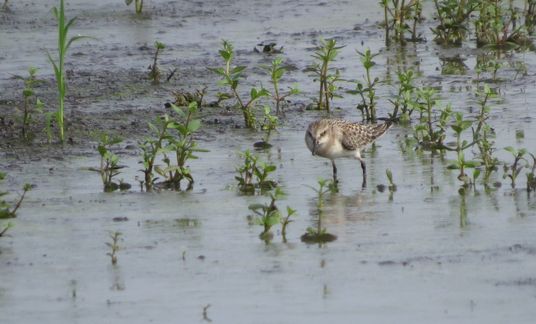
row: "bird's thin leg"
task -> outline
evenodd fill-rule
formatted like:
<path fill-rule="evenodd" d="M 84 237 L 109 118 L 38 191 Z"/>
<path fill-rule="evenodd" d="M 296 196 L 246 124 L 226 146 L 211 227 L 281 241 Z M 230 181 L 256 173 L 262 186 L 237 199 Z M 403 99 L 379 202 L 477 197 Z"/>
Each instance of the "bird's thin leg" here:
<path fill-rule="evenodd" d="M 366 187 L 366 181 L 367 183 L 366 176 L 366 164 L 363 158 L 361 157 L 359 151 L 356 155 L 356 158 L 360 161 L 362 170 L 363 172 L 362 188 Z"/>
<path fill-rule="evenodd" d="M 337 174 L 337 170 L 334 160 L 331 160 L 333 169 L 333 179 L 334 183 L 338 183 Z"/>

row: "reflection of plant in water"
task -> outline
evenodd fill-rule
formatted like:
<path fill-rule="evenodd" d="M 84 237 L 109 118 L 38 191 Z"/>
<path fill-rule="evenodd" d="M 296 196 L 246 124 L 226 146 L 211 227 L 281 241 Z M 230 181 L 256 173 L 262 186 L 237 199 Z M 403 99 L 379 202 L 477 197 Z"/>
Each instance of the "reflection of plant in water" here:
<path fill-rule="evenodd" d="M 521 172 L 525 165 L 521 165 L 521 161 L 527 161 L 524 157 L 527 153 L 527 149 L 521 149 L 517 150 L 510 146 L 503 148 L 507 151 L 511 153 L 514 158 L 513 164 L 509 165 L 506 162 L 504 165 L 504 173 L 503 178 L 507 177 L 511 179 L 511 187 L 515 189 L 515 183 L 518 176 Z"/>
<path fill-rule="evenodd" d="M 320 44 L 312 56 L 318 61 L 313 64 L 310 69 L 319 80 L 320 84 L 318 95 L 317 108 L 320 110 L 325 109 L 330 113 L 330 103 L 333 98 L 337 96 L 335 92 L 337 88 L 334 84 L 340 80 L 340 76 L 338 68 L 334 73 L 329 72 L 332 70 L 329 66 L 330 63 L 334 61 L 340 50 L 343 46 L 336 46 L 336 39 L 329 39 L 328 41 L 320 40 Z"/>
<path fill-rule="evenodd" d="M 442 58 L 440 58 L 441 62 L 441 74 L 444 75 L 465 75 L 467 72 L 468 68 L 464 62 L 464 59 L 463 59 L 458 55 L 454 57 Z"/>
<path fill-rule="evenodd" d="M 250 91 L 250 99 L 246 101 L 240 95 L 238 91 L 239 79 L 244 77 L 243 73 L 246 67 L 244 66 L 238 66 L 232 67 L 232 64 L 234 56 L 234 50 L 232 44 L 224 39 L 222 45 L 222 49 L 218 52 L 224 61 L 224 67 L 210 69 L 214 72 L 222 77 L 222 80 L 218 83 L 223 86 L 228 86 L 232 92 L 233 96 L 236 100 L 239 107 L 243 114 L 246 127 L 253 129 L 257 127 L 256 122 L 255 115 L 253 110 L 257 101 L 263 97 L 269 96 L 270 94 L 266 89 L 262 87 L 258 89 L 254 87 Z"/>
<path fill-rule="evenodd" d="M 362 114 L 363 119 L 369 121 L 376 121 L 376 86 L 379 81 L 377 77 L 372 80 L 370 73 L 371 68 L 376 64 L 372 59 L 376 56 L 380 54 L 378 53 L 372 54 L 369 48 L 363 53 L 356 51 L 359 55 L 364 68 L 366 72 L 364 83 L 358 81 L 356 84 L 356 90 L 348 92 L 354 94 L 358 94 L 361 96 L 362 102 L 356 106 L 360 110 Z"/>
<path fill-rule="evenodd" d="M 461 228 L 465 228 L 468 224 L 466 198 L 466 194 L 464 190 L 462 188 L 460 191 L 460 195 L 461 199 L 459 208 L 460 214 L 460 226 Z"/>
<path fill-rule="evenodd" d="M 153 62 L 154 63 L 149 66 L 149 74 L 148 76 L 152 83 L 156 85 L 160 83 L 160 78 L 161 74 L 160 70 L 158 66 L 158 56 L 160 52 L 164 49 L 165 49 L 165 45 L 162 43 L 158 41 L 156 41 L 154 45 L 156 50 L 153 58 Z"/>
<path fill-rule="evenodd" d="M 116 231 L 112 233 L 110 233 L 111 242 L 106 242 L 105 244 L 110 248 L 110 252 L 107 253 L 108 256 L 110 256 L 112 265 L 116 265 L 117 263 L 117 253 L 120 249 L 119 244 L 118 245 L 120 237 L 123 233 Z"/>
<path fill-rule="evenodd" d="M 1 198 L 7 195 L 10 193 L 8 192 L 0 192 L 0 219 L 12 218 L 16 217 L 16 212 L 20 207 L 24 199 L 27 192 L 31 190 L 32 186 L 29 184 L 25 184 L 23 187 L 23 192 L 20 196 L 18 200 L 14 203 L 13 207 L 6 201 Z M 5 179 L 6 174 L 0 171 L 0 182 Z"/>
<path fill-rule="evenodd" d="M 306 243 L 323 243 L 333 241 L 337 238 L 335 235 L 328 233 L 326 229 L 322 225 L 323 212 L 324 200 L 324 196 L 329 192 L 333 193 L 337 192 L 336 183 L 332 180 L 319 179 L 318 182 L 319 188 L 312 188 L 317 194 L 317 198 L 316 209 L 318 213 L 318 220 L 316 228 L 312 227 L 308 227 L 306 233 L 301 236 L 301 240 Z"/>

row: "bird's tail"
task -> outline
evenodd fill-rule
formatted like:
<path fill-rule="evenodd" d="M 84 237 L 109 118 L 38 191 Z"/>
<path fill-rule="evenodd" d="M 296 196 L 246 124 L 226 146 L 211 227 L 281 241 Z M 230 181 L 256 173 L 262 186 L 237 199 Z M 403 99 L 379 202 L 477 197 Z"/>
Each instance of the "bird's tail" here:
<path fill-rule="evenodd" d="M 393 121 L 389 119 L 386 119 L 385 123 L 381 124 L 373 125 L 371 130 L 371 134 L 374 139 L 376 139 L 383 135 L 393 124 Z"/>

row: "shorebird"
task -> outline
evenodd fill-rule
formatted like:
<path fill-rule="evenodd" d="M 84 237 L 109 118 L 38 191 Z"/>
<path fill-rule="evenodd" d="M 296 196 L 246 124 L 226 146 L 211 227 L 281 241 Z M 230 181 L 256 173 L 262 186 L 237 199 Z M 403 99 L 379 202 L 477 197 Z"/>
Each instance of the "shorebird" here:
<path fill-rule="evenodd" d="M 361 155 L 361 150 L 367 145 L 373 142 L 387 131 L 391 127 L 392 123 L 388 121 L 382 124 L 365 124 L 355 123 L 343 120 L 333 119 L 323 119 L 312 122 L 308 127 L 305 137 L 305 141 L 307 146 L 313 155 L 317 155 L 331 160 L 333 171 L 333 179 L 337 184 L 337 170 L 334 159 L 345 157 L 353 157 L 360 161 L 363 174 L 363 181 L 362 186 L 366 187 L 366 164 Z"/>

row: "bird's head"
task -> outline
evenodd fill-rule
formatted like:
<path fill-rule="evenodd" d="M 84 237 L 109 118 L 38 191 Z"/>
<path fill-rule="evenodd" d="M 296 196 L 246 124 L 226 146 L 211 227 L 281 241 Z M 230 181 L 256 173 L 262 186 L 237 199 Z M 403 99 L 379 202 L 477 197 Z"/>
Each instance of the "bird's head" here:
<path fill-rule="evenodd" d="M 320 120 L 310 124 L 306 132 L 306 143 L 313 155 L 316 155 L 329 140 L 329 136 L 331 131 L 331 125 L 325 120 Z"/>

